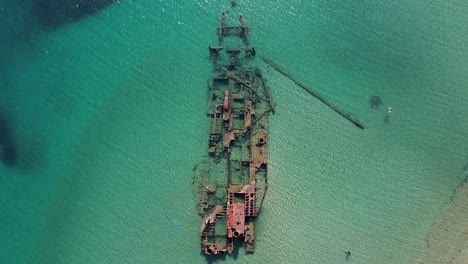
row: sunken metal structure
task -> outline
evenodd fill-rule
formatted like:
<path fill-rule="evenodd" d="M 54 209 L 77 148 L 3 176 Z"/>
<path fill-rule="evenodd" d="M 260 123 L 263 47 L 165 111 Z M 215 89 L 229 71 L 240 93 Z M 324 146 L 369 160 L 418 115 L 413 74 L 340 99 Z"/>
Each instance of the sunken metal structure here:
<path fill-rule="evenodd" d="M 237 19 L 241 25 L 227 26 L 228 13 L 223 11 L 218 31 L 219 45 L 208 48 L 213 65 L 213 77 L 208 82 L 208 102 L 207 116 L 209 120 L 209 133 L 207 143 L 207 158 L 194 168 L 193 187 L 201 220 L 200 227 L 201 249 L 206 255 L 217 255 L 232 254 L 242 243 L 246 253 L 253 253 L 255 249 L 255 225 L 267 188 L 268 156 L 268 116 L 274 109 L 266 83 L 259 69 L 250 66 L 255 59 L 256 51 L 254 47 L 249 46 L 247 36 L 249 28 L 240 14 Z M 226 38 L 234 39 L 236 44 L 223 46 Z"/>

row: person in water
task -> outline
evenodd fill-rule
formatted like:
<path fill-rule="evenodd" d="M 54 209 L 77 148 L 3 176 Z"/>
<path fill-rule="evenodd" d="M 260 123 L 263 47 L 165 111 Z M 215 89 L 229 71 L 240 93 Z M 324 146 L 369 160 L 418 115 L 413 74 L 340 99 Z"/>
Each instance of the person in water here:
<path fill-rule="evenodd" d="M 391 115 L 392 115 L 392 108 L 393 107 L 389 106 L 387 111 L 387 115 L 385 116 L 384 123 L 388 123 Z"/>
<path fill-rule="evenodd" d="M 224 24 L 225 22 L 226 17 L 227 13 L 227 10 L 226 12 L 224 11 L 223 10 L 221 20 L 221 24 Z"/>
<path fill-rule="evenodd" d="M 351 251 L 349 250 L 347 250 L 346 253 L 346 259 L 348 259 L 351 255 Z"/>

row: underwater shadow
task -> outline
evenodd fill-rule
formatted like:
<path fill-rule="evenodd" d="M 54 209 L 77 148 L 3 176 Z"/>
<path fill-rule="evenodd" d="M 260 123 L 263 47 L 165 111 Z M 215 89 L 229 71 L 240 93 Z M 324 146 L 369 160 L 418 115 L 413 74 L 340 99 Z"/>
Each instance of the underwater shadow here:
<path fill-rule="evenodd" d="M 379 108 L 382 103 L 382 101 L 380 97 L 378 96 L 371 96 L 369 100 L 370 107 L 374 109 L 375 109 Z"/>
<path fill-rule="evenodd" d="M 0 161 L 2 161 L 5 165 L 9 167 L 13 167 L 17 162 L 18 159 L 16 147 L 12 139 L 11 133 L 11 129 L 8 123 L 4 118 L 0 116 Z"/>
<path fill-rule="evenodd" d="M 33 11 L 42 25 L 49 30 L 53 30 L 69 23 L 76 22 L 89 16 L 96 15 L 101 10 L 111 5 L 116 0 L 35 0 L 33 7 Z"/>

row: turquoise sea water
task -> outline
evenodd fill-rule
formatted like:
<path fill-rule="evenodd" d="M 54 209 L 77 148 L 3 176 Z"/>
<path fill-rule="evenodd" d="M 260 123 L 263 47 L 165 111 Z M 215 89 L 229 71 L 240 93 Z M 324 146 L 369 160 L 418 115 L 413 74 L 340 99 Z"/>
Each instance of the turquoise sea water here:
<path fill-rule="evenodd" d="M 0 162 L 0 263 L 207 263 L 199 250 L 199 221 L 191 191 L 192 169 L 206 155 L 208 123 L 204 115 L 206 100 L 206 81 L 212 72 L 207 47 L 218 43 L 216 32 L 222 10 L 229 10 L 228 22 L 237 23 L 237 14 L 242 13 L 250 29 L 250 42 L 260 54 L 280 64 L 297 78 L 361 121 L 366 128 L 359 130 L 269 67 L 260 62 L 276 105 L 276 114 L 270 118 L 269 189 L 258 221 L 256 253 L 245 257 L 242 247 L 238 253 L 219 262 L 260 263 L 448 263 L 463 263 L 467 238 L 468 228 L 463 220 L 468 216 L 464 168 L 468 161 L 468 16 L 468 5 L 463 1 L 348 1 L 239 1 L 236 8 L 230 8 L 230 1 L 120 1 L 90 16 L 51 29 L 40 23 L 31 1 L 3 0 L 0 8 L 2 25 L 0 29 L 0 130 L 2 137 L 1 157 L 5 161 L 7 145 L 15 150 L 11 162 Z M 377 110 L 369 106 L 369 96 L 381 96 L 383 103 Z M 389 123 L 384 123 L 387 105 L 394 108 Z M 351 259 L 345 260 L 345 249 L 353 251 Z M 439 250 L 438 245 L 461 250 Z M 449 226 L 454 233 L 443 233 Z"/>

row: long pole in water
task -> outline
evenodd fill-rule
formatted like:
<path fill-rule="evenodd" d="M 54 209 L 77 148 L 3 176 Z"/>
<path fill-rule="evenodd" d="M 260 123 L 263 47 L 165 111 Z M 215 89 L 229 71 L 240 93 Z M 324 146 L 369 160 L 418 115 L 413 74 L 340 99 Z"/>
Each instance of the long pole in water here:
<path fill-rule="evenodd" d="M 333 105 L 324 98 L 314 91 L 303 84 L 297 80 L 284 70 L 276 64 L 270 60 L 263 57 L 260 57 L 260 59 L 280 73 L 291 80 L 292 81 L 297 85 L 310 94 L 319 100 L 337 113 L 343 117 L 351 122 L 359 128 L 364 130 L 364 126 L 358 121 L 354 119 L 348 114 L 339 109 Z"/>

